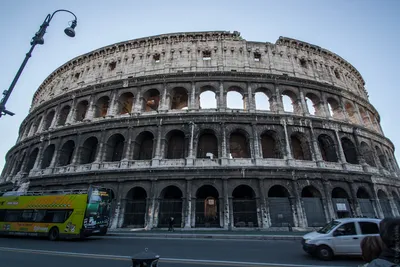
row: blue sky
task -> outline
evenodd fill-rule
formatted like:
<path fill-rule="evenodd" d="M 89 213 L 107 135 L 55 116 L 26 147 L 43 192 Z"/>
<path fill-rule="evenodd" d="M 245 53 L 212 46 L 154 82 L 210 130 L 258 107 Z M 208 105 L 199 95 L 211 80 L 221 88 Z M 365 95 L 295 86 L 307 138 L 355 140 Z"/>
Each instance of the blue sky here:
<path fill-rule="evenodd" d="M 398 85 L 400 57 L 399 53 L 400 35 L 400 1 L 394 0 L 374 1 L 370 0 L 300 1 L 250 1 L 225 0 L 181 1 L 156 1 L 152 0 L 138 1 L 71 0 L 67 1 L 51 0 L 2 0 L 0 4 L 0 23 L 2 34 L 0 46 L 0 91 L 7 90 L 30 46 L 30 41 L 48 13 L 61 9 L 68 9 L 75 13 L 78 18 L 76 37 L 72 39 L 64 35 L 63 31 L 72 17 L 69 13 L 59 13 L 52 20 L 45 36 L 45 44 L 36 48 L 8 102 L 7 109 L 16 113 L 13 117 L 7 116 L 0 118 L 0 172 L 3 167 L 5 154 L 16 142 L 19 125 L 28 113 L 33 94 L 46 77 L 55 69 L 72 58 L 103 46 L 131 39 L 165 33 L 189 31 L 224 30 L 241 32 L 242 37 L 250 41 L 275 42 L 279 36 L 291 37 L 323 47 L 339 55 L 356 67 L 364 78 L 371 102 L 381 115 L 381 122 L 385 135 L 400 149 L 400 125 L 397 120 L 400 92 Z M 399 158 L 400 154 L 396 149 L 396 157 Z"/>

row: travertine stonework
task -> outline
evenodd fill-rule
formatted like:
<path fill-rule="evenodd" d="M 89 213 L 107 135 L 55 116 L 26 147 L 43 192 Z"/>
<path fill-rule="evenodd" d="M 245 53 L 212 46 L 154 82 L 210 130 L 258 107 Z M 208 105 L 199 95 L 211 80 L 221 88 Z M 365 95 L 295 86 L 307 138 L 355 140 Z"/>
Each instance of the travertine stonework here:
<path fill-rule="evenodd" d="M 333 218 L 353 216 L 381 217 L 399 215 L 400 207 L 399 167 L 394 156 L 394 145 L 382 133 L 379 114 L 369 102 L 363 78 L 355 68 L 339 56 L 323 48 L 281 36 L 275 43 L 246 41 L 236 32 L 194 32 L 161 35 L 132 40 L 104 47 L 73 59 L 50 74 L 34 95 L 30 113 L 21 125 L 18 141 L 6 155 L 6 165 L 0 178 L 0 188 L 7 190 L 30 186 L 28 190 L 85 187 L 89 184 L 101 184 L 113 189 L 115 199 L 112 227 L 165 227 L 170 216 L 174 217 L 177 225 L 183 227 L 220 227 L 228 229 L 236 227 L 264 228 L 291 227 L 305 228 L 318 226 Z M 229 108 L 227 99 L 234 91 L 243 97 L 243 107 L 238 109 Z M 292 110 L 284 110 L 283 97 L 288 97 L 292 103 Z M 215 108 L 201 108 L 211 102 L 215 102 Z M 203 93 L 211 93 L 212 97 L 204 100 Z M 255 101 L 264 96 L 265 102 Z"/>

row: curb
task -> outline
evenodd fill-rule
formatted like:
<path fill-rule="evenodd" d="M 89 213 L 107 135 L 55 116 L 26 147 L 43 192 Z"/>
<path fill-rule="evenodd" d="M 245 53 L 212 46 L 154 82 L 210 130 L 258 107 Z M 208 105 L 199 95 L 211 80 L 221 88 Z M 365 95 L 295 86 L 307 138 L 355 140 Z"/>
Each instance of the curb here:
<path fill-rule="evenodd" d="M 107 236 L 119 236 L 142 237 L 151 237 L 168 238 L 183 239 L 181 238 L 204 239 L 224 239 L 231 240 L 235 239 L 254 240 L 301 240 L 303 236 L 287 235 L 229 235 L 221 234 L 217 235 L 203 234 L 146 234 L 124 233 L 119 233 L 113 232 L 115 233 L 108 233 Z"/>

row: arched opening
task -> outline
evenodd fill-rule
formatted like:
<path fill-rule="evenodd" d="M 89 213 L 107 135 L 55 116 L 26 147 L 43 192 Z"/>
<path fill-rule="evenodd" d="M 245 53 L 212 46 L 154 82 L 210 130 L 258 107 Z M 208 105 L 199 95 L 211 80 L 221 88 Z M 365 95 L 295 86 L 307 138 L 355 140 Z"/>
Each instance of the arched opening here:
<path fill-rule="evenodd" d="M 178 130 L 173 130 L 167 134 L 166 142 L 165 146 L 167 147 L 166 153 L 167 151 L 166 158 L 169 159 L 181 159 L 185 158 L 187 153 L 186 148 L 186 143 L 185 136 L 183 132 Z"/>
<path fill-rule="evenodd" d="M 106 144 L 106 148 L 105 159 L 106 162 L 113 162 L 122 160 L 125 141 L 125 140 L 124 136 L 120 134 L 113 134 L 108 140 Z"/>
<path fill-rule="evenodd" d="M 363 217 L 370 218 L 375 218 L 376 216 L 373 205 L 372 206 L 371 198 L 369 194 L 364 187 L 360 187 L 357 191 L 356 195 L 360 206 L 361 212 Z"/>
<path fill-rule="evenodd" d="M 174 186 L 169 186 L 164 188 L 160 195 L 159 210 L 158 227 L 167 227 L 169 223 L 170 218 L 173 217 L 174 219 L 174 227 L 181 227 L 182 221 L 182 196 L 183 196 L 182 192 L 178 187 Z"/>
<path fill-rule="evenodd" d="M 134 95 L 130 92 L 126 92 L 126 93 L 121 94 L 118 100 L 118 114 L 122 115 L 123 114 L 127 114 L 131 113 L 134 99 Z"/>
<path fill-rule="evenodd" d="M 154 137 L 152 133 L 147 131 L 143 132 L 141 132 L 136 139 L 135 143 L 134 144 L 134 160 L 149 160 L 153 158 L 153 143 Z"/>
<path fill-rule="evenodd" d="M 213 131 L 205 131 L 200 135 L 197 148 L 197 158 L 209 158 L 211 159 L 218 158 L 218 141 Z"/>
<path fill-rule="evenodd" d="M 286 188 L 280 185 L 274 185 L 269 189 L 268 194 L 268 203 L 271 222 L 271 227 L 286 227 L 290 225 L 292 226 L 294 225 L 293 220 L 293 213 L 290 202 L 289 198 L 290 194 Z"/>
<path fill-rule="evenodd" d="M 220 213 L 219 196 L 218 192 L 214 186 L 208 185 L 203 185 L 198 189 L 196 193 L 196 197 L 195 226 L 198 227 L 220 227 Z"/>
<path fill-rule="evenodd" d="M 141 187 L 135 187 L 130 189 L 125 200 L 125 210 L 124 227 L 141 228 L 145 227 L 146 206 L 147 194 L 145 190 Z"/>
<path fill-rule="evenodd" d="M 353 123 L 356 124 L 360 123 L 359 122 L 357 118 L 356 110 L 355 110 L 354 106 L 350 102 L 346 102 L 345 105 L 345 109 L 348 115 L 349 120 Z"/>
<path fill-rule="evenodd" d="M 54 153 L 55 149 L 55 145 L 54 144 L 50 144 L 52 145 L 47 146 L 45 150 L 44 149 L 43 158 L 41 164 L 41 169 L 44 169 L 50 166 Z"/>
<path fill-rule="evenodd" d="M 37 148 L 35 148 L 30 154 L 28 160 L 28 164 L 27 162 L 26 169 L 24 171 L 28 173 L 29 173 L 31 169 L 32 170 L 35 164 L 37 157 L 39 149 Z"/>
<path fill-rule="evenodd" d="M 368 127 L 370 126 L 370 122 L 367 112 L 365 112 L 364 108 L 360 107 L 359 106 L 359 110 L 362 121 L 365 126 Z"/>
<path fill-rule="evenodd" d="M 58 121 L 57 126 L 60 126 L 65 125 L 66 122 L 69 114 L 70 112 L 71 107 L 68 105 L 66 106 L 65 106 L 61 109 Z"/>
<path fill-rule="evenodd" d="M 384 218 L 389 217 L 393 217 L 392 209 L 390 204 L 390 200 L 389 200 L 387 195 L 384 191 L 380 189 L 377 194 L 378 196 L 379 201 L 381 206 L 384 217 Z"/>
<path fill-rule="evenodd" d="M 55 112 L 54 110 L 53 110 L 49 112 L 46 117 L 44 122 L 43 131 L 45 131 L 49 129 L 51 125 L 54 118 Z"/>
<path fill-rule="evenodd" d="M 306 93 L 305 99 L 308 111 L 310 115 L 320 116 L 322 114 L 320 105 L 320 101 L 318 97 L 315 94 L 309 93 L 307 95 Z"/>
<path fill-rule="evenodd" d="M 89 105 L 88 101 L 84 100 L 77 104 L 75 116 L 75 121 L 79 122 L 84 120 L 86 116 L 88 109 L 88 105 Z"/>
<path fill-rule="evenodd" d="M 247 137 L 242 133 L 238 131 L 234 132 L 230 135 L 229 143 L 230 149 L 230 157 L 233 158 L 251 158 L 249 143 Z"/>
<path fill-rule="evenodd" d="M 36 134 L 39 128 L 40 124 L 42 120 L 42 119 L 41 115 L 34 123 L 32 127 L 32 135 Z"/>
<path fill-rule="evenodd" d="M 328 105 L 328 109 L 331 117 L 335 118 L 336 119 L 340 119 L 342 116 L 341 109 L 338 101 L 337 101 L 333 98 L 329 98 L 327 99 Z"/>
<path fill-rule="evenodd" d="M 356 148 L 353 142 L 349 139 L 345 137 L 344 136 L 341 140 L 341 142 L 344 154 L 345 154 L 346 161 L 351 164 L 357 164 L 359 163 L 358 160 Z"/>
<path fill-rule="evenodd" d="M 369 166 L 376 167 L 376 166 L 373 153 L 369 146 L 364 142 L 361 142 L 360 147 L 360 152 L 363 156 L 365 160 L 365 161 Z"/>
<path fill-rule="evenodd" d="M 99 98 L 96 103 L 95 108 L 95 112 L 94 116 L 95 118 L 104 117 L 107 115 L 109 107 L 109 104 L 110 100 L 108 96 L 104 96 L 100 98 Z"/>
<path fill-rule="evenodd" d="M 293 158 L 299 160 L 312 160 L 312 158 L 309 143 L 305 134 L 298 132 L 296 132 L 291 134 L 291 146 Z"/>
<path fill-rule="evenodd" d="M 174 110 L 178 110 L 187 109 L 188 107 L 188 94 L 186 89 L 182 87 L 177 87 L 172 90 L 171 98 L 171 109 Z"/>
<path fill-rule="evenodd" d="M 95 161 L 98 143 L 98 141 L 96 137 L 89 137 L 91 138 L 86 139 L 82 146 L 80 148 L 80 164 L 87 164 L 91 163 Z"/>
<path fill-rule="evenodd" d="M 282 97 L 283 108 L 285 112 L 289 112 L 297 114 L 301 114 L 302 110 L 297 96 L 294 92 L 287 90 L 281 93 Z"/>
<path fill-rule="evenodd" d="M 276 132 L 272 131 L 265 131 L 261 136 L 261 142 L 263 158 L 282 158 L 279 142 L 275 141 L 278 139 Z"/>
<path fill-rule="evenodd" d="M 26 156 L 26 155 L 25 151 L 22 155 L 22 157 L 18 157 L 17 159 L 17 163 L 15 164 L 17 164 L 12 175 L 16 175 L 21 169 L 21 168 Z"/>
<path fill-rule="evenodd" d="M 255 93 L 255 98 L 256 110 L 270 110 L 270 99 L 268 95 L 268 94 L 263 91 L 259 91 Z"/>
<path fill-rule="evenodd" d="M 257 209 L 257 205 L 255 197 L 256 197 L 254 190 L 250 186 L 246 185 L 239 185 L 233 190 L 232 197 L 233 212 L 234 226 L 237 227 L 257 227 L 258 225 Z"/>
<path fill-rule="evenodd" d="M 199 97 L 199 105 L 200 109 L 216 109 L 217 107 L 217 96 L 214 91 L 208 90 L 206 90 L 201 93 Z"/>
<path fill-rule="evenodd" d="M 143 94 L 143 96 L 142 111 L 146 112 L 159 110 L 158 109 L 160 104 L 160 92 L 156 89 L 151 89 L 147 91 Z"/>
<path fill-rule="evenodd" d="M 351 209 L 350 206 L 349 201 L 349 197 L 347 193 L 344 189 L 339 187 L 335 187 L 332 191 L 332 200 L 334 207 L 334 209 L 336 213 L 338 218 L 345 218 L 352 217 Z"/>
<path fill-rule="evenodd" d="M 380 162 L 382 167 L 386 169 L 387 169 L 387 164 L 385 156 L 382 152 L 380 148 L 377 146 L 375 146 L 375 149 Z"/>
<path fill-rule="evenodd" d="M 227 108 L 232 109 L 246 109 L 246 106 L 244 98 L 242 94 L 237 91 L 232 90 L 227 93 Z"/>
<path fill-rule="evenodd" d="M 320 192 L 313 186 L 307 186 L 303 188 L 301 194 L 302 202 L 303 204 L 307 220 L 308 227 L 317 227 L 322 226 L 326 224 L 326 219 L 322 202 L 322 197 Z"/>
<path fill-rule="evenodd" d="M 74 150 L 75 149 L 75 145 L 74 141 L 70 140 L 63 144 L 63 145 L 60 152 L 59 152 L 60 154 L 58 162 L 58 166 L 65 166 L 71 164 Z"/>
<path fill-rule="evenodd" d="M 331 162 L 336 162 L 339 160 L 338 159 L 336 151 L 335 144 L 331 137 L 325 134 L 322 134 L 318 136 L 318 142 L 321 155 L 324 161 Z"/>

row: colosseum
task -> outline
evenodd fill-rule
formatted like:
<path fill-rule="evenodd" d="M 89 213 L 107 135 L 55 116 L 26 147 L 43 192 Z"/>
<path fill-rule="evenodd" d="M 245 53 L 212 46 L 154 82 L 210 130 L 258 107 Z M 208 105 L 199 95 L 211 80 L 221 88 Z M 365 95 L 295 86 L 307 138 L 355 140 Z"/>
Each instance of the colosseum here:
<path fill-rule="evenodd" d="M 210 228 L 233 229 L 237 228 L 270 229 L 306 229 L 319 226 L 334 218 L 400 216 L 400 193 L 399 168 L 394 155 L 394 145 L 383 133 L 378 112 L 370 103 L 363 78 L 353 66 L 341 57 L 321 47 L 282 36 L 275 43 L 246 41 L 238 32 L 215 31 L 166 34 L 127 41 L 104 47 L 72 59 L 51 73 L 34 94 L 30 112 L 21 124 L 17 142 L 6 155 L 6 164 L 0 178 L 0 190 L 46 190 L 83 188 L 91 184 L 102 185 L 112 189 L 114 202 L 111 227 L 155 228 L 167 226 L 170 215 L 175 218 L 176 225 L 185 228 Z M 240 106 L 232 107 L 233 99 L 239 99 Z"/>

